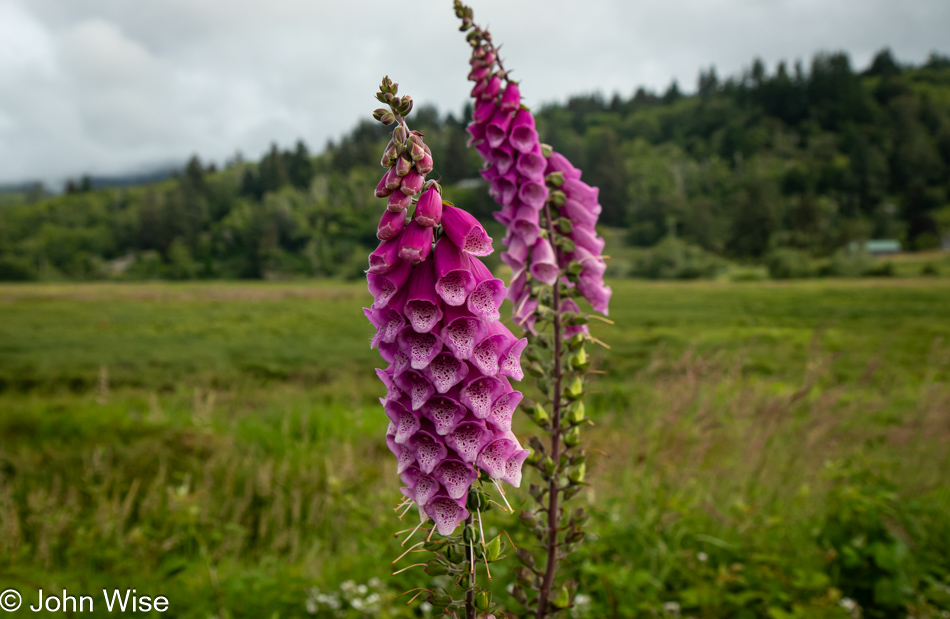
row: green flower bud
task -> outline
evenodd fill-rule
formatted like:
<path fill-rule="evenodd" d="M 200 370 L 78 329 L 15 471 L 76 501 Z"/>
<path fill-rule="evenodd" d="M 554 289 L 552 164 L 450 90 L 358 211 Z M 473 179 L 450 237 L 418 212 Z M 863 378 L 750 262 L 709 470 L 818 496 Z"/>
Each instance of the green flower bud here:
<path fill-rule="evenodd" d="M 539 402 L 535 407 L 533 417 L 534 421 L 537 425 L 542 426 L 546 425 L 551 420 L 547 412 Z"/>
<path fill-rule="evenodd" d="M 578 427 L 574 427 L 565 434 L 563 438 L 564 444 L 568 447 L 574 447 L 580 443 L 580 435 Z"/>
<path fill-rule="evenodd" d="M 489 542 L 486 547 L 486 554 L 487 558 L 490 562 L 497 561 L 503 549 L 500 535 Z"/>
<path fill-rule="evenodd" d="M 575 425 L 579 424 L 584 421 L 586 413 L 584 405 L 582 401 L 577 401 L 571 405 L 568 415 L 569 422 Z"/>
<path fill-rule="evenodd" d="M 564 394 L 568 399 L 575 400 L 579 399 L 583 394 L 583 384 L 580 377 L 575 377 L 574 380 L 569 387 L 566 388 Z"/>
<path fill-rule="evenodd" d="M 570 234 L 573 230 L 573 225 L 571 221 L 566 218 L 562 217 L 557 220 L 557 226 L 559 231 L 563 234 Z"/>
<path fill-rule="evenodd" d="M 564 609 L 570 607 L 570 595 L 567 587 L 563 585 L 557 596 L 549 601 L 552 606 L 557 609 Z"/>
<path fill-rule="evenodd" d="M 562 206 L 566 204 L 567 198 L 566 194 L 560 190 L 555 190 L 550 192 L 548 199 L 553 205 L 558 207 Z"/>
<path fill-rule="evenodd" d="M 569 476 L 570 481 L 574 483 L 579 483 L 583 481 L 586 473 L 586 464 L 581 464 L 572 471 Z"/>
<path fill-rule="evenodd" d="M 585 348 L 582 347 L 571 356 L 571 364 L 575 369 L 584 370 L 588 368 L 590 364 L 590 359 L 586 352 Z"/>
<path fill-rule="evenodd" d="M 435 576 L 444 575 L 448 573 L 447 567 L 437 560 L 434 559 L 427 562 L 424 568 L 425 573 L 431 576 Z"/>
<path fill-rule="evenodd" d="M 477 610 L 482 611 L 488 611 L 491 606 L 491 596 L 490 592 L 482 590 L 476 593 L 474 603 Z"/>
<path fill-rule="evenodd" d="M 553 154 L 553 146 L 543 143 L 542 142 L 541 147 L 543 157 L 548 158 Z"/>
<path fill-rule="evenodd" d="M 445 589 L 440 587 L 431 592 L 427 597 L 427 601 L 434 606 L 439 607 L 447 607 L 453 603 L 452 597 L 447 593 Z"/>
<path fill-rule="evenodd" d="M 564 177 L 563 172 L 557 171 L 549 174 L 545 177 L 545 181 L 549 186 L 560 187 L 564 182 Z"/>

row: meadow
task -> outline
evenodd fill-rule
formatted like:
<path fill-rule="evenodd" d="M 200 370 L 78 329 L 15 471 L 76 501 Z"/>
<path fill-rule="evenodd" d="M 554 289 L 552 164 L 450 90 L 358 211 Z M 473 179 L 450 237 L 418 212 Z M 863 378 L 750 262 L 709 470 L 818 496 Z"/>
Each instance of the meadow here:
<path fill-rule="evenodd" d="M 286 283 L 0 284 L 0 589 L 17 588 L 31 604 L 38 588 L 81 594 L 122 587 L 168 598 L 173 617 L 423 617 L 434 611 L 398 594 L 431 581 L 416 567 L 391 578 L 392 570 L 413 564 L 412 556 L 390 565 L 402 550 L 392 534 L 416 523 L 397 520 L 398 478 L 383 436 L 387 422 L 377 401 L 381 388 L 372 370 L 382 362 L 368 344 L 371 331 L 360 310 L 370 300 L 363 284 L 323 281 Z M 597 325 L 594 334 L 612 347 L 596 353 L 594 366 L 602 371 L 589 404 L 590 487 L 576 501 L 591 508 L 591 540 L 566 568 L 582 585 L 573 617 L 950 617 L 950 279 L 915 278 L 776 282 L 613 282 L 612 325 Z M 493 528 L 508 530 L 516 544 L 528 543 L 516 516 L 493 510 Z M 499 598 L 517 561 L 512 557 L 492 571 Z M 515 428 L 520 437 L 533 432 L 526 417 Z M 516 510 L 528 492 L 507 492 Z M 87 616 L 110 616 L 101 602 Z"/>

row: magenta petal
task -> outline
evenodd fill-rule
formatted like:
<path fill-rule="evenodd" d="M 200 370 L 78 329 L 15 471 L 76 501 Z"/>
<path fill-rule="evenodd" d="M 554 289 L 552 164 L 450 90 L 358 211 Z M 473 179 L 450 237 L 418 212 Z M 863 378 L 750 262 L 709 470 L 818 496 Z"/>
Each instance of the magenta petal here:
<path fill-rule="evenodd" d="M 433 476 L 445 489 L 450 498 L 457 500 L 467 496 L 471 484 L 477 479 L 478 475 L 474 468 L 458 460 L 452 459 L 444 459 L 433 472 Z"/>
<path fill-rule="evenodd" d="M 521 450 L 512 455 L 507 462 L 505 475 L 501 479 L 516 488 L 520 487 L 522 476 L 522 467 L 523 463 L 530 454 L 530 450 Z"/>
<path fill-rule="evenodd" d="M 405 226 L 406 222 L 406 218 L 404 212 L 393 212 L 387 209 L 383 214 L 380 220 L 377 231 L 377 237 L 381 240 L 388 240 L 392 239 L 401 233 Z"/>
<path fill-rule="evenodd" d="M 529 206 L 523 205 L 517 211 L 510 228 L 512 233 L 522 236 L 525 244 L 533 246 L 540 236 L 540 232 L 538 211 L 533 209 Z"/>
<path fill-rule="evenodd" d="M 445 205 L 442 216 L 442 226 L 445 233 L 452 241 L 457 246 L 463 251 L 476 256 L 487 256 L 493 252 L 492 241 L 482 226 L 472 215 L 461 209 Z"/>
<path fill-rule="evenodd" d="M 478 261 L 472 260 L 473 270 L 477 280 L 481 280 L 470 295 L 467 301 L 467 307 L 473 314 L 489 322 L 497 321 L 500 316 L 499 309 L 506 295 L 506 289 L 504 283 L 499 279 L 493 278 L 487 268 Z"/>
<path fill-rule="evenodd" d="M 435 255 L 435 272 L 438 279 L 435 285 L 435 291 L 448 305 L 455 306 L 463 305 L 471 292 L 475 288 L 476 282 L 471 270 L 469 255 L 463 252 L 448 237 L 443 237 L 437 243 L 434 251 Z"/>
<path fill-rule="evenodd" d="M 493 163 L 493 168 L 497 170 L 498 174 L 503 175 L 510 171 L 515 161 L 512 151 L 513 149 L 509 146 L 505 145 L 491 150 L 490 156 L 489 160 Z"/>
<path fill-rule="evenodd" d="M 396 191 L 389 196 L 387 203 L 387 210 L 396 213 L 402 213 L 411 203 L 413 197 L 400 191 Z"/>
<path fill-rule="evenodd" d="M 429 254 L 432 248 L 433 234 L 433 227 L 422 226 L 414 220 L 409 222 L 399 239 L 399 256 L 404 260 L 411 262 L 415 262 L 424 261 Z"/>
<path fill-rule="evenodd" d="M 392 452 L 397 458 L 397 474 L 400 475 L 410 467 L 416 463 L 416 459 L 415 450 L 407 446 L 395 443 L 395 438 L 391 435 L 387 435 L 386 439 L 387 445 Z"/>
<path fill-rule="evenodd" d="M 481 66 L 477 66 L 471 70 L 467 77 L 469 81 L 474 81 L 476 82 L 481 81 L 487 77 L 491 73 L 491 68 L 485 64 Z"/>
<path fill-rule="evenodd" d="M 507 173 L 496 178 L 492 185 L 491 192 L 498 202 L 504 205 L 512 202 L 517 195 L 518 189 L 518 177 L 517 172 L 510 169 Z"/>
<path fill-rule="evenodd" d="M 446 447 L 440 439 L 423 430 L 419 430 L 414 436 L 411 442 L 415 454 L 415 458 L 421 471 L 427 475 L 431 474 L 434 469 L 447 455 L 448 451 Z"/>
<path fill-rule="evenodd" d="M 523 351 L 527 344 L 527 338 L 522 338 L 511 345 L 501 356 L 498 363 L 499 370 L 498 371 L 500 375 L 507 376 L 517 381 L 521 381 L 524 375 L 520 359 Z"/>
<path fill-rule="evenodd" d="M 561 214 L 568 219 L 575 225 L 581 225 L 591 228 L 597 223 L 597 214 L 594 213 L 581 203 L 573 199 L 568 198 L 566 202 L 561 208 Z"/>
<path fill-rule="evenodd" d="M 532 152 L 520 154 L 518 158 L 516 166 L 518 173 L 527 178 L 537 181 L 543 182 L 546 165 L 547 162 L 542 155 Z"/>
<path fill-rule="evenodd" d="M 396 166 L 393 166 L 387 173 L 385 177 L 385 187 L 392 191 L 399 189 L 403 181 L 403 177 L 397 174 Z"/>
<path fill-rule="evenodd" d="M 410 195 L 414 195 L 422 190 L 423 185 L 425 181 L 424 177 L 414 169 L 411 169 L 408 174 L 404 176 L 401 185 L 399 189 L 405 194 Z"/>
<path fill-rule="evenodd" d="M 523 236 L 519 235 L 512 235 L 508 245 L 508 252 L 512 257 L 515 260 L 521 263 L 527 262 L 529 247 L 525 241 Z"/>
<path fill-rule="evenodd" d="M 595 230 L 585 227 L 579 226 L 574 228 L 568 236 L 574 241 L 576 245 L 585 249 L 598 257 L 602 253 L 605 243 L 603 239 L 597 236 Z"/>
<path fill-rule="evenodd" d="M 501 431 L 510 431 L 514 412 L 524 397 L 520 391 L 512 391 L 498 397 L 493 403 L 488 417 L 488 421 Z"/>
<path fill-rule="evenodd" d="M 443 436 L 453 431 L 456 427 L 465 417 L 467 413 L 466 408 L 457 401 L 449 397 L 441 395 L 430 398 L 421 408 L 421 414 L 431 421 L 437 433 Z"/>
<path fill-rule="evenodd" d="M 520 107 L 521 99 L 520 93 L 518 85 L 512 82 L 509 82 L 502 95 L 500 105 L 500 109 L 507 111 L 515 111 Z"/>
<path fill-rule="evenodd" d="M 382 177 L 377 186 L 374 192 L 375 197 L 379 198 L 383 198 L 389 196 L 394 190 L 387 187 L 387 182 L 389 175 L 389 169 Z"/>
<path fill-rule="evenodd" d="M 376 310 L 364 308 L 364 313 L 377 330 L 371 341 L 371 348 L 378 346 L 381 343 L 390 343 L 394 342 L 396 337 L 405 324 L 401 309 L 397 304 L 398 299 L 392 299 L 387 307 Z M 404 288 L 396 296 L 400 296 Z"/>
<path fill-rule="evenodd" d="M 368 284 L 368 289 L 375 299 L 373 306 L 375 310 L 386 306 L 398 292 L 408 277 L 411 267 L 410 263 L 403 261 L 398 261 L 394 268 L 386 273 L 379 274 L 370 272 L 367 276 Z"/>
<path fill-rule="evenodd" d="M 446 307 L 443 319 L 444 325 L 440 334 L 443 341 L 444 346 L 460 359 L 469 359 L 477 342 L 481 340 L 484 328 L 483 321 L 471 314 L 466 307 Z"/>
<path fill-rule="evenodd" d="M 441 218 L 442 212 L 442 196 L 437 187 L 432 186 L 422 194 L 418 201 L 414 215 L 414 219 L 422 226 L 434 226 L 438 224 Z"/>
<path fill-rule="evenodd" d="M 561 172 L 565 179 L 576 180 L 581 177 L 581 171 L 575 168 L 566 157 L 559 153 L 554 152 L 547 159 L 547 166 L 544 174 L 549 174 L 553 172 Z"/>
<path fill-rule="evenodd" d="M 521 447 L 516 442 L 506 438 L 500 438 L 487 445 L 480 453 L 477 459 L 477 463 L 478 467 L 485 471 L 493 478 L 497 479 L 505 475 L 507 460 Z"/>
<path fill-rule="evenodd" d="M 427 505 L 433 497 L 437 495 L 440 489 L 439 482 L 435 478 L 425 474 L 416 467 L 411 467 L 404 472 L 400 476 L 402 480 L 408 487 L 403 489 L 404 495 L 416 502 L 418 506 L 423 507 Z"/>
<path fill-rule="evenodd" d="M 380 401 L 385 404 L 399 399 L 402 395 L 400 390 L 396 386 L 391 374 L 385 370 L 377 369 L 376 371 L 377 375 L 383 383 L 386 388 L 386 394 Z"/>
<path fill-rule="evenodd" d="M 596 203 L 598 200 L 599 189 L 594 187 L 591 187 L 582 181 L 574 179 L 566 179 L 564 183 L 560 188 L 567 196 L 583 203 Z"/>
<path fill-rule="evenodd" d="M 369 256 L 368 260 L 369 266 L 368 273 L 386 273 L 393 269 L 399 261 L 399 252 L 401 244 L 400 239 L 391 239 L 383 240 Z"/>
<path fill-rule="evenodd" d="M 529 181 L 522 184 L 518 192 L 518 197 L 524 204 L 529 206 L 535 210 L 540 210 L 543 206 L 548 196 L 549 192 L 546 186 L 538 182 Z M 521 155 L 524 157 L 529 155 Z"/>
<path fill-rule="evenodd" d="M 577 246 L 575 250 L 570 256 L 572 261 L 576 261 L 583 266 L 583 272 L 596 276 L 603 276 L 606 270 L 606 263 L 600 256 L 596 256 L 583 247 Z"/>
<path fill-rule="evenodd" d="M 519 271 L 515 272 L 514 276 L 509 287 L 507 298 L 514 303 L 521 299 L 524 294 L 527 284 L 527 270 L 523 266 Z"/>
<path fill-rule="evenodd" d="M 497 148 L 506 140 L 509 127 L 514 116 L 514 113 L 497 111 L 489 121 L 486 126 L 485 139 L 492 148 Z"/>
<path fill-rule="evenodd" d="M 469 371 L 468 365 L 463 361 L 448 353 L 443 353 L 434 358 L 425 369 L 424 373 L 433 385 L 438 393 L 444 394 L 461 381 L 468 375 Z"/>
<path fill-rule="evenodd" d="M 511 124 L 509 138 L 509 143 L 517 150 L 523 153 L 531 152 L 538 143 L 538 135 L 535 129 L 534 118 L 528 110 L 524 109 L 520 109 L 516 114 Z"/>
<path fill-rule="evenodd" d="M 494 322 L 487 325 L 485 331 L 485 336 L 476 346 L 471 357 L 471 361 L 479 371 L 488 376 L 495 376 L 499 371 L 499 363 L 502 357 L 517 340 L 507 327 L 499 322 Z"/>
<path fill-rule="evenodd" d="M 483 102 L 479 101 L 475 103 L 473 114 L 473 119 L 475 123 L 483 124 L 486 123 L 495 115 L 497 108 L 494 102 Z"/>
<path fill-rule="evenodd" d="M 425 508 L 426 514 L 433 520 L 440 535 L 447 536 L 451 535 L 457 527 L 459 523 L 468 518 L 469 514 L 468 510 L 462 506 L 455 500 L 447 496 L 433 498 Z"/>
<path fill-rule="evenodd" d="M 498 75 L 494 75 L 489 80 L 484 91 L 481 93 L 480 98 L 484 100 L 492 100 L 497 96 L 500 91 L 501 84 L 501 80 Z"/>
<path fill-rule="evenodd" d="M 485 124 L 476 122 L 472 122 L 467 125 L 466 130 L 472 136 L 468 143 L 468 147 L 485 139 Z"/>
<path fill-rule="evenodd" d="M 612 293 L 611 287 L 605 286 L 601 278 L 593 276 L 586 276 L 582 273 L 577 284 L 578 289 L 586 300 L 591 303 L 594 310 L 608 316 L 609 303 Z"/>
<path fill-rule="evenodd" d="M 548 240 L 544 238 L 539 238 L 534 245 L 532 252 L 532 259 L 529 271 L 532 277 L 548 285 L 553 285 L 557 279 L 559 274 L 559 269 L 554 251 Z"/>
<path fill-rule="evenodd" d="M 403 404 L 395 401 L 390 401 L 385 407 L 385 412 L 394 425 L 395 429 L 394 437 L 397 444 L 405 444 L 420 428 L 420 418 L 417 412 L 408 410 Z"/>
<path fill-rule="evenodd" d="M 483 376 L 472 380 L 460 391 L 459 401 L 470 410 L 475 417 L 483 419 L 489 416 L 493 402 L 501 395 L 507 391 L 508 387 L 506 382 L 492 376 Z"/>
<path fill-rule="evenodd" d="M 426 333 L 432 330 L 442 319 L 441 301 L 435 291 L 436 280 L 434 263 L 433 259 L 414 265 L 411 275 L 404 309 L 404 313 L 413 329 L 420 333 Z"/>
<path fill-rule="evenodd" d="M 417 410 L 434 395 L 435 391 L 434 387 L 422 373 L 411 369 L 403 372 L 395 376 L 394 381 L 399 388 L 410 397 L 410 405 L 413 410 Z"/>
<path fill-rule="evenodd" d="M 492 433 L 482 423 L 473 421 L 460 424 L 455 430 L 446 436 L 446 444 L 458 454 L 464 462 L 474 463 L 480 451 L 492 438 Z"/>
<path fill-rule="evenodd" d="M 420 333 L 407 326 L 397 335 L 397 343 L 400 349 L 409 356 L 411 367 L 416 370 L 424 369 L 442 350 L 442 340 L 436 334 L 427 332 Z"/>

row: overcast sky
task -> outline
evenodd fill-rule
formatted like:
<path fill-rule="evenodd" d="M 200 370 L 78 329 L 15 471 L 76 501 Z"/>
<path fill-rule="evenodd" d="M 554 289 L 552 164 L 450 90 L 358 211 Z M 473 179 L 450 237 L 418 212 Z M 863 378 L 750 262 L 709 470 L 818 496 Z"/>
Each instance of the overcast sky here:
<path fill-rule="evenodd" d="M 444 112 L 460 110 L 467 96 L 467 48 L 448 0 L 407 2 L 298 0 L 0 0 L 0 183 L 38 178 L 57 186 L 67 176 L 137 172 L 182 162 L 192 153 L 219 163 L 240 149 L 246 157 L 257 159 L 272 140 L 286 147 L 301 136 L 315 152 L 323 149 L 327 139 L 341 136 L 376 107 L 373 95 L 381 75 L 388 74 L 418 102 L 433 102 Z M 809 59 L 817 50 L 846 50 L 856 67 L 863 68 L 876 50 L 889 45 L 901 62 L 921 62 L 930 51 L 950 52 L 950 0 L 472 0 L 476 21 L 489 25 L 529 104 L 567 99 L 568 95 L 598 91 L 629 96 L 639 84 L 662 90 L 675 78 L 684 90 L 693 91 L 699 69 L 715 64 L 720 77 L 738 73 L 758 54 L 772 70 L 779 60 Z M 407 7 L 394 15 L 393 6 Z"/>

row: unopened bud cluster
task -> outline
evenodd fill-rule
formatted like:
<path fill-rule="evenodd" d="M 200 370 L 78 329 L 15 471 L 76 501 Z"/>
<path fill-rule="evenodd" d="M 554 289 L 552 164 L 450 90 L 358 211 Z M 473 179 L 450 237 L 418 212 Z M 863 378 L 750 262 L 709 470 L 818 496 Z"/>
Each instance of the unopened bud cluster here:
<path fill-rule="evenodd" d="M 401 492 L 417 506 L 422 522 L 430 518 L 441 535 L 451 535 L 460 522 L 468 518 L 473 505 L 470 490 L 477 478 L 503 480 L 516 487 L 520 486 L 522 464 L 529 454 L 511 431 L 512 414 L 523 398 L 508 381 L 523 378 L 520 358 L 527 341 L 516 337 L 499 322 L 499 309 L 507 290 L 478 259 L 492 252 L 491 240 L 480 223 L 470 214 L 443 200 L 441 186 L 425 177 L 433 170 L 432 154 L 421 133 L 409 130 L 405 118 L 412 106 L 411 97 L 397 97 L 398 86 L 385 77 L 376 96 L 390 107 L 373 113 L 380 122 L 394 127 L 380 164 L 386 169 L 374 193 L 387 202 L 378 227 L 379 246 L 369 255 L 368 285 L 375 302 L 364 312 L 377 331 L 371 342 L 389 366 L 376 372 L 386 388 L 386 395 L 380 399 L 390 420 L 386 442 L 397 459 L 397 473 L 405 484 Z"/>

